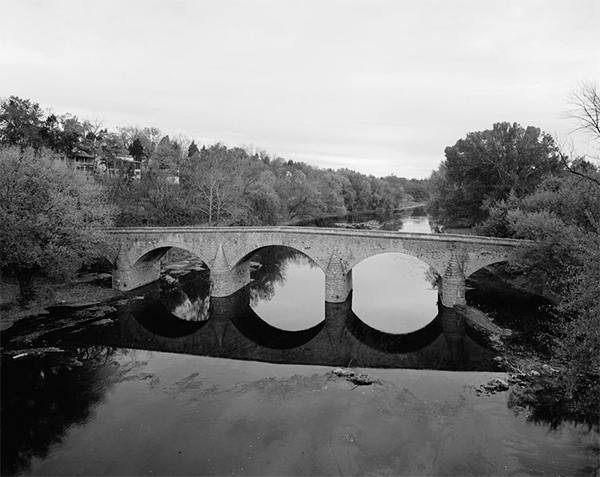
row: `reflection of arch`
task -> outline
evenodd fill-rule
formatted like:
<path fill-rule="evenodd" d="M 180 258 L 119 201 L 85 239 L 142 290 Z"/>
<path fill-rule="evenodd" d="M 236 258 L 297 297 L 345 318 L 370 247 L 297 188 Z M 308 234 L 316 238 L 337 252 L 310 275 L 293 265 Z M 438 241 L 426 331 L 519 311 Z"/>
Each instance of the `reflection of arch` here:
<path fill-rule="evenodd" d="M 231 321 L 240 333 L 248 339 L 258 345 L 266 348 L 282 350 L 296 348 L 309 342 L 319 334 L 325 325 L 324 321 L 308 329 L 300 331 L 288 331 L 279 329 L 272 326 L 267 323 L 248 305 L 231 317 Z"/>
<path fill-rule="evenodd" d="M 138 310 L 129 310 L 119 319 L 120 327 L 119 336 L 109 336 L 109 345 L 228 358 L 280 363 L 346 366 L 350 364 L 366 367 L 382 367 L 422 369 L 463 369 L 496 370 L 492 359 L 497 353 L 482 349 L 464 333 L 464 323 L 446 308 L 440 306 L 438 316 L 424 328 L 415 332 L 401 335 L 395 335 L 378 331 L 360 321 L 351 311 L 351 298 L 344 303 L 326 305 L 326 319 L 312 328 L 298 332 L 283 331 L 269 325 L 253 312 L 249 305 L 249 294 L 247 286 L 231 297 L 215 299 L 211 305 L 211 316 L 209 321 L 178 323 L 189 329 L 180 330 L 177 337 L 165 337 L 155 334 L 156 329 L 143 322 L 154 302 L 150 306 L 139 304 Z M 187 334 L 195 325 L 198 329 Z"/>
<path fill-rule="evenodd" d="M 178 338 L 190 335 L 194 333 L 206 325 L 207 321 L 191 321 L 183 320 L 175 316 L 166 308 L 162 302 L 156 300 L 140 310 L 136 310 L 133 314 L 137 322 L 147 330 L 156 335 L 169 338 Z"/>
<path fill-rule="evenodd" d="M 398 354 L 410 353 L 424 348 L 433 342 L 443 331 L 441 322 L 439 316 L 435 318 L 428 324 L 419 330 L 410 333 L 402 334 L 394 334 L 383 332 L 371 327 L 363 322 L 357 315 L 350 310 L 347 316 L 345 325 L 348 331 L 358 340 L 370 348 L 387 353 Z"/>

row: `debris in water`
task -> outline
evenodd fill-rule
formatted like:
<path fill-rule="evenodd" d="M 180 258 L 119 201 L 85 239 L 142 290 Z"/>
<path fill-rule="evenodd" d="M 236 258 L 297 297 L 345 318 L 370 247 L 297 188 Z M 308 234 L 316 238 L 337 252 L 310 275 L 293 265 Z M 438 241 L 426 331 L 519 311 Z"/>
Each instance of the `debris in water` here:
<path fill-rule="evenodd" d="M 495 378 L 487 383 L 479 386 L 476 390 L 477 395 L 484 393 L 490 395 L 492 395 L 498 392 L 501 392 L 509 390 L 509 386 L 508 382 L 500 378 Z"/>
<path fill-rule="evenodd" d="M 30 355 L 35 356 L 39 356 L 47 353 L 56 352 L 60 353 L 65 351 L 64 350 L 56 347 L 41 347 L 43 348 L 38 348 L 24 349 L 8 351 L 4 354 L 10 355 L 14 355 L 11 357 L 14 359 L 19 359 Z"/>
<path fill-rule="evenodd" d="M 349 369 L 338 368 L 333 369 L 332 373 L 339 377 L 343 377 L 357 386 L 370 385 L 378 381 L 371 378 L 365 374 L 359 374 Z"/>

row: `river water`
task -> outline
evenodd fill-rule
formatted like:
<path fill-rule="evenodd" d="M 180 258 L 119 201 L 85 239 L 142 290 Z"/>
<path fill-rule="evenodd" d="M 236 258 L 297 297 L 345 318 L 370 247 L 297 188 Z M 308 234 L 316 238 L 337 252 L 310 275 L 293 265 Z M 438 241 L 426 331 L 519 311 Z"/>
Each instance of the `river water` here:
<path fill-rule="evenodd" d="M 281 246 L 262 249 L 250 258 L 253 283 L 229 298 L 210 299 L 206 267 L 193 260 L 167 265 L 165 280 L 137 291 L 126 301 L 103 307 L 56 311 L 38 320 L 62 320 L 69 325 L 57 334 L 40 335 L 38 345 L 61 347 L 38 355 L 2 355 L 2 475 L 594 475 L 598 467 L 598 434 L 567 423 L 555 430 L 531 422 L 507 407 L 508 392 L 485 392 L 481 385 L 506 376 L 496 368 L 496 353 L 480 332 L 451 310 L 438 306 L 435 277 L 425 264 L 412 257 L 392 254 L 367 259 L 353 269 L 354 291 L 343 304 L 324 303 L 324 273 L 301 254 Z M 365 217 L 351 219 L 354 227 L 369 226 L 411 232 L 430 232 L 427 216 L 405 214 L 376 221 Z"/>

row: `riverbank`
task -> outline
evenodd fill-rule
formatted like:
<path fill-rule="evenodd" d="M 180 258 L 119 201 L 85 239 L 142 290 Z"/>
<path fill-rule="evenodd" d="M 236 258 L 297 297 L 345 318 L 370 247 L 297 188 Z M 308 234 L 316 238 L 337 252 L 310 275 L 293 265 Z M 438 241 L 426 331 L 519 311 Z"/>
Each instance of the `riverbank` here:
<path fill-rule="evenodd" d="M 49 307 L 56 306 L 84 306 L 102 303 L 122 296 L 122 292 L 112 289 L 110 274 L 101 274 L 96 273 L 81 275 L 72 282 L 61 283 L 45 278 L 40 278 L 35 285 L 35 296 L 27 303 L 20 303 L 20 292 L 18 283 L 15 279 L 3 278 L 0 282 L 0 331 L 4 331 L 20 320 L 29 317 L 46 314 Z"/>

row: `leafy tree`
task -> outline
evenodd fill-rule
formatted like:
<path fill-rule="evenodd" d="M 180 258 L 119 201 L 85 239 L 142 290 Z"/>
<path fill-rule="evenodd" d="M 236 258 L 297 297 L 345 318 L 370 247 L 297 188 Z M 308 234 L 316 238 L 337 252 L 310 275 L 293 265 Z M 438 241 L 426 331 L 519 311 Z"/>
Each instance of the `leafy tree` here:
<path fill-rule="evenodd" d="M 317 177 L 319 193 L 324 206 L 324 213 L 331 215 L 342 215 L 347 212 L 346 207 L 344 202 L 343 189 L 345 185 L 351 186 L 350 185 L 346 178 L 341 175 L 337 174 L 332 171 L 328 171 L 321 174 Z"/>
<path fill-rule="evenodd" d="M 511 125 L 507 122 L 494 124 L 493 129 L 467 134 L 466 139 L 461 139 L 453 146 L 445 148 L 446 160 L 441 164 L 439 172 L 430 178 L 434 184 L 433 195 L 428 209 L 435 218 L 447 224 L 458 223 L 471 226 L 487 217 L 486 204 L 505 199 L 512 195 L 521 197 L 532 192 L 545 176 L 558 172 L 563 168 L 553 140 L 550 136 L 533 127 L 524 128 L 515 123 Z"/>
<path fill-rule="evenodd" d="M 411 180 L 401 177 L 397 177 L 393 174 L 383 178 L 388 182 L 396 189 L 402 189 L 404 192 L 403 200 L 408 202 L 412 201 L 424 203 L 428 201 L 429 197 L 428 187 L 429 185 L 429 180 L 409 179 Z"/>
<path fill-rule="evenodd" d="M 386 211 L 393 211 L 399 208 L 404 199 L 404 191 L 402 186 L 394 186 L 390 181 L 372 176 L 370 177 L 371 183 L 372 196 L 371 203 L 371 210 Z"/>
<path fill-rule="evenodd" d="M 52 148 L 54 150 L 59 153 L 62 153 L 71 159 L 79 152 L 83 151 L 83 143 L 85 136 L 85 127 L 79 120 L 77 117 L 66 114 L 59 118 L 59 127 L 56 131 L 56 142 Z"/>
<path fill-rule="evenodd" d="M 281 202 L 279 197 L 271 185 L 267 182 L 261 183 L 260 182 L 252 185 L 248 191 L 246 196 L 246 200 L 248 205 L 248 214 L 245 223 L 248 225 L 274 225 L 278 223 L 279 219 L 279 212 L 281 208 Z"/>
<path fill-rule="evenodd" d="M 163 171 L 167 171 L 172 176 L 178 176 L 180 151 L 178 144 L 171 141 L 168 135 L 165 135 L 159 142 L 154 152 L 149 159 L 149 165 L 150 169 L 157 169 Z"/>
<path fill-rule="evenodd" d="M 0 152 L 0 225 L 1 229 L 0 264 L 3 271 L 14 273 L 18 278 L 22 296 L 30 296 L 33 277 L 40 272 L 56 278 L 67 279 L 73 276 L 83 264 L 101 254 L 106 244 L 106 236 L 101 229 L 112 225 L 116 209 L 108 204 L 103 190 L 97 185 L 65 167 L 54 154 L 46 150 L 35 151 L 31 148 L 23 150 L 17 147 L 1 147 Z"/>
<path fill-rule="evenodd" d="M 141 162 L 146 156 L 146 152 L 140 140 L 140 138 L 136 137 L 131 144 L 128 149 L 129 154 L 136 160 Z"/>
<path fill-rule="evenodd" d="M 345 198 L 349 199 L 353 197 L 354 200 L 350 202 L 346 201 L 346 207 L 349 211 L 354 212 L 368 211 L 371 210 L 372 196 L 371 182 L 368 177 L 357 172 L 346 169 L 338 171 L 347 178 L 351 185 L 353 190 L 352 192 L 346 190 Z"/>
<path fill-rule="evenodd" d="M 296 168 L 295 172 L 287 171 L 285 176 L 281 178 L 277 181 L 276 188 L 278 194 L 283 200 L 284 206 L 288 215 L 292 219 L 304 219 L 317 217 L 323 214 L 325 207 L 320 194 L 317 183 L 309 178 L 302 170 Z M 294 163 L 288 165 L 294 166 Z"/>
<path fill-rule="evenodd" d="M 29 147 L 40 148 L 44 143 L 44 139 L 42 136 L 42 128 L 44 124 L 44 114 L 38 103 L 34 103 L 29 100 L 25 100 L 15 96 L 11 96 L 1 101 L 0 106 L 0 144 L 10 146 Z"/>
<path fill-rule="evenodd" d="M 522 273 L 529 288 L 552 298 L 558 304 L 550 344 L 551 358 L 557 361 L 559 372 L 543 380 L 519 398 L 535 408 L 536 415 L 550 415 L 552 409 L 560 409 L 569 419 L 599 427 L 600 421 L 600 298 L 598 291 L 600 280 L 600 175 L 600 170 L 589 163 L 577 161 L 570 166 L 577 174 L 565 174 L 546 178 L 531 195 L 519 199 L 513 196 L 490 207 L 490 216 L 476 230 L 480 233 L 530 239 L 535 243 L 523 250 L 515 268 Z"/>
<path fill-rule="evenodd" d="M 201 152 L 193 139 L 188 148 L 187 155 L 188 158 L 194 156 L 194 154 Z"/>

